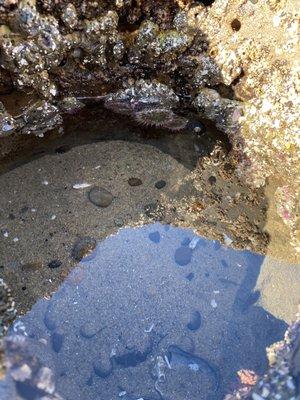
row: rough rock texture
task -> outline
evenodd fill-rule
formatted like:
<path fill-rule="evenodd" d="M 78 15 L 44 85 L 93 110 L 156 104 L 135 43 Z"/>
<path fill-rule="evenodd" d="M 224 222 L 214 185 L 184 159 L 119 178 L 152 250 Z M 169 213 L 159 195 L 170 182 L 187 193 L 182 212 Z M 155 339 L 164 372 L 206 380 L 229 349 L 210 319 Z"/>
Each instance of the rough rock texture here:
<path fill-rule="evenodd" d="M 266 375 L 258 380 L 255 386 L 252 388 L 252 382 L 249 381 L 250 384 L 244 386 L 231 395 L 226 396 L 225 400 L 262 400 L 267 399 L 290 400 L 300 400 L 300 314 L 298 314 L 295 322 L 289 328 L 286 333 L 283 341 L 276 343 L 266 350 L 270 366 Z"/>
<path fill-rule="evenodd" d="M 4 369 L 3 350 L 3 339 L 6 332 L 9 326 L 13 321 L 16 315 L 15 303 L 12 298 L 10 290 L 3 280 L 0 278 L 0 379 L 3 377 L 5 368 Z"/>
<path fill-rule="evenodd" d="M 0 1 L 0 46 L 1 54 L 0 87 L 1 93 L 7 93 L 13 87 L 23 91 L 33 91 L 35 100 L 28 103 L 18 115 L 2 106 L 0 112 L 0 136 L 8 136 L 15 132 L 43 136 L 45 132 L 63 124 L 63 113 L 77 111 L 88 98 L 94 98 L 117 112 L 126 113 L 139 123 L 178 130 L 187 125 L 186 110 L 213 120 L 217 127 L 229 135 L 233 148 L 231 154 L 236 161 L 240 175 L 250 184 L 257 187 L 263 185 L 267 177 L 275 175 L 283 181 L 277 192 L 279 213 L 290 228 L 294 246 L 299 249 L 299 210 L 300 142 L 298 118 L 299 110 L 299 66 L 296 61 L 299 48 L 297 37 L 298 0 L 269 0 L 262 2 L 251 0 L 215 0 L 210 7 L 190 0 L 148 1 L 121 0 L 93 2 L 83 1 Z"/>

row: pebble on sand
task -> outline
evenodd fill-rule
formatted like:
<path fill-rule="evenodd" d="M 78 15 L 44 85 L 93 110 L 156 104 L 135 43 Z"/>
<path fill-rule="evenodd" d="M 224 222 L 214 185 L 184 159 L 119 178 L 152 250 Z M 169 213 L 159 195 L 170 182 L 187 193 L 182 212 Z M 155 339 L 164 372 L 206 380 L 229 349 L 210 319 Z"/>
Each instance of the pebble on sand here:
<path fill-rule="evenodd" d="M 129 178 L 128 180 L 128 184 L 133 187 L 142 185 L 142 180 L 138 178 L 136 178 L 132 177 L 134 178 Z"/>
<path fill-rule="evenodd" d="M 88 197 L 91 202 L 95 205 L 103 208 L 107 207 L 111 204 L 113 200 L 113 196 L 110 192 L 103 188 L 97 187 L 93 187 L 89 192 Z"/>
<path fill-rule="evenodd" d="M 165 187 L 166 185 L 166 181 L 162 180 L 159 181 L 158 180 L 155 184 L 155 187 L 160 190 L 161 189 Z"/>
<path fill-rule="evenodd" d="M 52 261 L 48 263 L 48 267 L 52 269 L 59 268 L 62 264 L 63 263 L 59 260 L 52 260 Z"/>

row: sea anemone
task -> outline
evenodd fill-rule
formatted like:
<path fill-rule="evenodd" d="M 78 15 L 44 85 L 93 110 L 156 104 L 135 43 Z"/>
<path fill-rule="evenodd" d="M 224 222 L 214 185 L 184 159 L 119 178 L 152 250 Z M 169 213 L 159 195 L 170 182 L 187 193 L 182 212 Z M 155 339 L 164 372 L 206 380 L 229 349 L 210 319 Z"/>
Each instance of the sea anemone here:
<path fill-rule="evenodd" d="M 146 126 L 152 126 L 164 128 L 172 130 L 179 130 L 184 128 L 187 123 L 186 119 L 175 114 L 171 109 L 165 108 L 151 107 L 153 108 L 149 107 L 137 112 L 133 115 L 135 120 L 140 124 Z"/>

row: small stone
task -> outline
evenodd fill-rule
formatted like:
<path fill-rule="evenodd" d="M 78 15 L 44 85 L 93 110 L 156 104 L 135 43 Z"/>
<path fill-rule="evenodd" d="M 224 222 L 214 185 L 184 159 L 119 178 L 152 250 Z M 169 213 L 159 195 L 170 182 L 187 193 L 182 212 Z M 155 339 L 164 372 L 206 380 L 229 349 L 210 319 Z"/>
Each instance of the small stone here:
<path fill-rule="evenodd" d="M 211 176 L 208 178 L 208 182 L 212 185 L 215 185 L 216 181 L 217 181 L 215 176 Z"/>
<path fill-rule="evenodd" d="M 192 249 L 189 249 L 191 248 L 184 246 L 182 246 L 177 249 L 176 249 L 174 258 L 176 263 L 181 266 L 184 266 L 190 263 L 192 256 Z"/>
<path fill-rule="evenodd" d="M 59 267 L 63 264 L 62 263 L 60 260 L 52 260 L 52 261 L 48 263 L 48 267 L 52 269 L 54 269 Z"/>
<path fill-rule="evenodd" d="M 201 325 L 202 321 L 202 318 L 200 313 L 198 312 L 200 311 L 194 311 L 191 316 L 190 321 L 187 325 L 187 328 L 192 331 L 195 331 L 199 329 Z"/>
<path fill-rule="evenodd" d="M 115 224 L 115 226 L 120 227 L 122 227 L 124 225 L 124 221 L 121 217 L 119 218 L 115 218 L 114 222 Z"/>
<path fill-rule="evenodd" d="M 93 187 L 90 191 L 88 195 L 89 200 L 95 205 L 103 208 L 107 207 L 111 204 L 113 200 L 113 196 L 110 192 L 103 188 L 95 187 Z"/>
<path fill-rule="evenodd" d="M 90 237 L 84 237 L 80 239 L 79 239 L 75 244 L 72 251 L 72 258 L 76 260 L 76 261 L 80 261 L 84 258 L 91 254 L 95 249 L 97 244 L 96 240 Z"/>
<path fill-rule="evenodd" d="M 155 184 L 155 187 L 160 190 L 161 189 L 165 187 L 166 185 L 166 181 L 162 180 L 159 181 L 158 180 Z"/>
<path fill-rule="evenodd" d="M 157 231 L 153 232 L 152 231 L 149 235 L 149 239 L 153 242 L 155 243 L 159 243 L 161 238 L 160 233 Z"/>
<path fill-rule="evenodd" d="M 142 180 L 138 178 L 136 178 L 132 177 L 134 178 L 129 178 L 128 180 L 128 184 L 133 187 L 142 185 Z"/>
<path fill-rule="evenodd" d="M 99 331 L 99 327 L 93 322 L 89 321 L 91 322 L 86 322 L 85 324 L 81 326 L 80 330 L 80 334 L 85 338 L 89 339 L 95 336 L 98 331 Z"/>

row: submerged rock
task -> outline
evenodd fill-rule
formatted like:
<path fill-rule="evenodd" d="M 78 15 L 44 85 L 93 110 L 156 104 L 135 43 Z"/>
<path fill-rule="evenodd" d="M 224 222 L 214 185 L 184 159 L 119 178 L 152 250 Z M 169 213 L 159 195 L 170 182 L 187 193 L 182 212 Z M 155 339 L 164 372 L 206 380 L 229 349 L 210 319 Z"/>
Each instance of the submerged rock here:
<path fill-rule="evenodd" d="M 107 190 L 103 188 L 95 187 L 93 187 L 90 191 L 88 195 L 90 201 L 95 205 L 99 207 L 105 208 L 109 206 L 112 203 L 113 199 L 113 195 Z"/>

